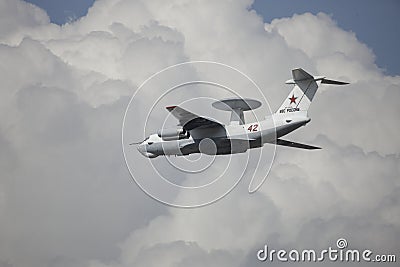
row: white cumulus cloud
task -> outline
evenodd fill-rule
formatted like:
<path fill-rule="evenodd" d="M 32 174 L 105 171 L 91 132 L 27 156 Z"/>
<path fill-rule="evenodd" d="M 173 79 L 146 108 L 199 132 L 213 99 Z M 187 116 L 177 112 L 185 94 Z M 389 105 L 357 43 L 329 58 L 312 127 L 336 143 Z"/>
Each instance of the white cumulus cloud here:
<path fill-rule="evenodd" d="M 352 247 L 372 249 L 378 253 L 396 252 L 400 245 L 399 182 L 399 107 L 396 102 L 400 95 L 400 76 L 388 77 L 375 65 L 373 52 L 352 33 L 339 28 L 332 18 L 322 13 L 315 15 L 307 13 L 274 20 L 266 25 L 251 7 L 252 1 L 160 1 L 100 0 L 95 2 L 86 16 L 62 26 L 51 24 L 44 10 L 22 1 L 2 0 L 0 4 L 0 77 L 2 84 L 0 94 L 0 266 L 252 266 L 257 264 L 255 252 L 267 243 L 276 248 L 325 248 L 334 244 L 339 237 L 346 237 Z M 121 128 L 124 112 L 130 97 L 139 85 L 152 74 L 168 66 L 190 60 L 210 60 L 232 65 L 250 76 L 262 89 L 274 110 L 279 106 L 291 88 L 282 84 L 288 78 L 292 68 L 302 67 L 311 73 L 351 82 L 347 87 L 324 86 L 318 93 L 310 110 L 312 123 L 287 138 L 323 146 L 321 151 L 304 151 L 287 148 L 278 148 L 276 159 L 268 179 L 259 192 L 249 196 L 245 180 L 227 197 L 210 206 L 189 210 L 167 207 L 148 197 L 132 182 L 121 151 Z M 153 101 L 159 92 L 145 92 L 146 99 L 140 101 Z M 138 120 L 143 121 L 144 115 L 138 106 Z M 140 170 L 145 175 L 155 175 L 151 170 Z M 239 93 L 246 97 L 246 88 L 238 88 Z"/>

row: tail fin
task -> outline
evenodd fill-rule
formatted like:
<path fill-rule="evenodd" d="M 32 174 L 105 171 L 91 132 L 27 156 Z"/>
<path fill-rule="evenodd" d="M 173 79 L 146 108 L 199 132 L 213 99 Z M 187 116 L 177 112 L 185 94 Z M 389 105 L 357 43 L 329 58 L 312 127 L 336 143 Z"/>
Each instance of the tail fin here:
<path fill-rule="evenodd" d="M 276 113 L 282 113 L 300 111 L 307 111 L 311 103 L 318 88 L 321 83 L 329 84 L 342 85 L 348 84 L 349 83 L 337 81 L 325 79 L 325 76 L 316 76 L 314 77 L 299 67 L 298 69 L 293 69 L 292 72 L 293 79 L 286 81 L 286 84 L 294 84 L 294 88 L 290 93 L 288 97 L 282 104 Z"/>

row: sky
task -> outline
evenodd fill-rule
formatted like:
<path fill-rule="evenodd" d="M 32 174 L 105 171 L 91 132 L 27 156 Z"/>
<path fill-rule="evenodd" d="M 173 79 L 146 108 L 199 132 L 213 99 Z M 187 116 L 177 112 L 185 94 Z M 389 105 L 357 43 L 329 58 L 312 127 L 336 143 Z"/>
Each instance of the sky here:
<path fill-rule="evenodd" d="M 87 10 L 94 4 L 94 0 L 73 0 L 69 1 L 55 0 L 33 0 L 27 1 L 36 5 L 42 8 L 46 11 L 50 18 L 52 22 L 60 25 L 65 23 L 71 20 L 77 19 L 87 14 Z"/>
<path fill-rule="evenodd" d="M 19 0 L 1 0 L 0 5 L 0 77 L 2 84 L 0 97 L 0 267 L 75 266 L 102 267 L 147 266 L 276 266 L 278 262 L 259 262 L 255 254 L 266 245 L 274 249 L 325 249 L 336 244 L 338 238 L 346 238 L 350 248 L 371 249 L 375 254 L 392 253 L 400 257 L 400 164 L 399 119 L 400 77 L 385 72 L 377 62 L 378 54 L 351 29 L 336 20 L 335 14 L 319 12 L 278 15 L 272 20 L 252 9 L 252 1 L 126 0 L 104 0 L 95 2 L 86 15 L 62 25 L 54 24 L 45 9 Z M 252 90 L 233 69 L 237 69 L 252 79 L 275 111 L 286 98 L 292 87 L 284 84 L 295 67 L 301 67 L 314 75 L 323 75 L 331 79 L 351 82 L 346 86 L 324 86 L 319 89 L 309 110 L 310 124 L 287 136 L 287 139 L 323 147 L 317 152 L 278 147 L 267 180 L 256 193 L 248 194 L 248 174 L 225 198 L 201 208 L 185 209 L 165 205 L 148 196 L 133 180 L 126 165 L 123 150 L 131 149 L 128 162 L 136 175 L 158 187 L 156 167 L 185 185 L 190 182 L 190 175 L 172 168 L 163 158 L 145 159 L 126 142 L 143 138 L 143 127 L 149 121 L 149 130 L 157 130 L 168 115 L 163 106 L 199 97 L 200 90 L 185 86 L 171 98 L 165 98 L 157 105 L 156 101 L 171 84 L 187 79 L 220 79 L 244 97 L 256 97 Z M 202 64 L 192 65 L 168 76 L 160 75 L 148 80 L 154 74 L 175 64 L 195 60 L 220 62 L 233 68 L 223 69 Z M 223 123 L 229 119 L 222 114 L 195 101 L 188 103 L 190 110 L 201 115 L 218 115 Z M 125 112 L 132 97 L 139 87 L 143 88 L 131 108 L 128 124 L 129 136 L 120 142 Z M 233 155 L 228 173 L 234 181 L 242 171 L 243 154 Z M 183 190 L 169 196 L 173 200 L 183 202 L 193 200 Z M 217 161 L 204 175 L 205 180 L 225 167 Z M 325 262 L 317 265 L 349 266 L 354 264 Z M 219 98 L 223 91 L 204 89 Z M 155 108 L 148 121 L 145 117 L 154 103 Z M 264 146 L 260 151 L 271 152 L 272 146 Z M 267 114 L 266 102 L 259 110 Z M 395 262 L 384 266 L 398 266 Z M 140 87 L 147 80 L 152 82 Z M 175 127 L 174 120 L 168 126 Z"/>
<path fill-rule="evenodd" d="M 400 8 L 400 2 L 396 0 L 386 0 L 382 1 L 366 0 L 354 0 L 350 1 L 342 0 L 337 1 L 305 0 L 284 0 L 280 1 L 262 0 L 254 0 L 253 8 L 262 16 L 264 21 L 269 23 L 276 18 L 286 17 L 307 12 L 314 14 L 321 12 L 331 15 L 340 27 L 348 31 L 354 32 L 359 40 L 367 45 L 373 51 L 376 56 L 376 62 L 379 67 L 384 69 L 385 73 L 392 75 L 400 75 L 400 63 L 396 56 L 400 42 L 400 22 L 398 15 Z M 60 25 L 70 20 L 77 19 L 86 14 L 89 7 L 93 4 L 94 0 L 75 0 L 71 1 L 53 0 L 28 0 L 32 3 L 46 10 L 52 22 Z"/>

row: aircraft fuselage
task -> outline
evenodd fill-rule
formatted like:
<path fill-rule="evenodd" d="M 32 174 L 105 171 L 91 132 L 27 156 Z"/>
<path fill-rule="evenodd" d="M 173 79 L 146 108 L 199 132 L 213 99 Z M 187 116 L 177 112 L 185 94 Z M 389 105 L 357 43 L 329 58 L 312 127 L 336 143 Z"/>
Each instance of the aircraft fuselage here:
<path fill-rule="evenodd" d="M 294 112 L 292 113 L 276 113 L 261 121 L 238 125 L 233 124 L 229 125 L 224 125 L 224 129 L 214 134 L 207 138 L 198 139 L 192 136 L 183 139 L 167 141 L 164 140 L 156 134 L 152 134 L 138 146 L 138 151 L 144 156 L 152 158 L 162 155 L 175 155 L 179 156 L 197 153 L 203 153 L 213 155 L 233 154 L 246 152 L 249 149 L 261 147 L 266 143 L 274 143 L 276 139 L 289 133 L 307 124 L 310 120 L 304 112 Z"/>

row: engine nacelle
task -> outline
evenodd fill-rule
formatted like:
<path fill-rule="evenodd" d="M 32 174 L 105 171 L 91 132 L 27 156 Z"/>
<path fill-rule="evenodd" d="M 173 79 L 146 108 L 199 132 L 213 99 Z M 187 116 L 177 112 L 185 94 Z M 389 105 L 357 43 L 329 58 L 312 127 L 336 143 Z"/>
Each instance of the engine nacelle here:
<path fill-rule="evenodd" d="M 160 137 L 165 141 L 169 141 L 183 139 L 189 138 L 190 135 L 189 132 L 188 132 L 182 128 L 168 128 L 166 129 L 162 129 L 157 132 L 157 135 Z"/>

